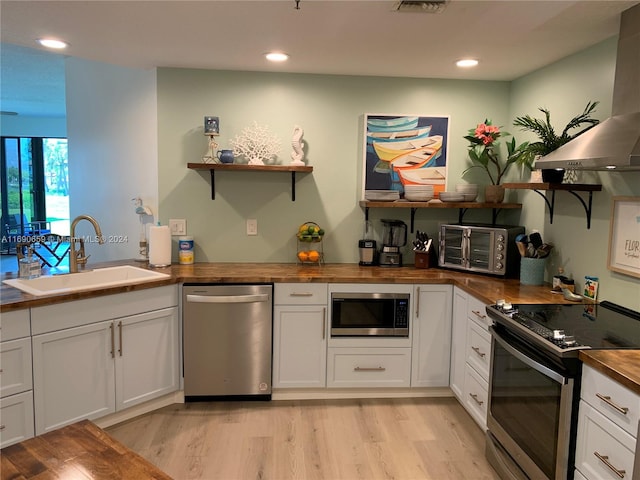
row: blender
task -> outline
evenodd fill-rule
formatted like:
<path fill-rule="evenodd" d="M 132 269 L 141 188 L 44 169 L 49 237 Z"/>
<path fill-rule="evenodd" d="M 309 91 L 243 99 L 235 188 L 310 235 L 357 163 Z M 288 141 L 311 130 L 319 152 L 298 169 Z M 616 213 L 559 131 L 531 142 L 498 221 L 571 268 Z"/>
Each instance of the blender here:
<path fill-rule="evenodd" d="M 372 266 L 376 264 L 377 251 L 376 250 L 376 242 L 374 239 L 372 223 L 368 220 L 364 223 L 364 229 L 363 238 L 358 242 L 359 252 L 359 265 L 364 266 Z"/>
<path fill-rule="evenodd" d="M 400 251 L 401 247 L 406 246 L 407 236 L 407 226 L 402 220 L 382 219 L 383 226 L 382 247 L 379 257 L 379 262 L 380 266 L 387 266 L 402 267 L 402 255 Z"/>

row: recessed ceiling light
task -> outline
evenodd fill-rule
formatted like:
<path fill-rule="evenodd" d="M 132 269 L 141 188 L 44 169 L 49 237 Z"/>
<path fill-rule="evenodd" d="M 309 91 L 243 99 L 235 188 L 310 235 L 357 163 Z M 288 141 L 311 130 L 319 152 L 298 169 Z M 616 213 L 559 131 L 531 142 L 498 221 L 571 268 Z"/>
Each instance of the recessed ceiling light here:
<path fill-rule="evenodd" d="M 458 61 L 457 60 L 456 65 L 459 67 L 465 68 L 474 67 L 478 65 L 478 60 L 472 59 L 462 59 Z"/>
<path fill-rule="evenodd" d="M 42 39 L 38 39 L 38 43 L 47 48 L 56 49 L 65 49 L 68 45 L 69 44 L 65 42 L 60 40 L 49 38 L 40 38 Z"/>
<path fill-rule="evenodd" d="M 279 52 L 272 52 L 265 54 L 266 59 L 273 62 L 283 62 L 287 60 L 288 60 L 289 56 L 285 53 Z"/>

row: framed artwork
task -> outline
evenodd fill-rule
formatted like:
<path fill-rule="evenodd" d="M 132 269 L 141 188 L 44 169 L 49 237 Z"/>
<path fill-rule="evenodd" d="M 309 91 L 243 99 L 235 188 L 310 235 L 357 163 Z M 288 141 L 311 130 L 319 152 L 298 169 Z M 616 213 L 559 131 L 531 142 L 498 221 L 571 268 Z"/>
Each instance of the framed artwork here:
<path fill-rule="evenodd" d="M 396 115 L 380 114 L 364 114 L 363 200 L 366 198 L 366 191 L 398 191 L 401 199 L 404 194 L 404 185 L 433 185 L 436 199 L 440 191 L 445 191 L 446 179 L 449 117 L 401 114 Z"/>
<path fill-rule="evenodd" d="M 612 198 L 612 205 L 609 238 L 608 269 L 620 273 L 640 278 L 640 197 L 619 196 Z"/>

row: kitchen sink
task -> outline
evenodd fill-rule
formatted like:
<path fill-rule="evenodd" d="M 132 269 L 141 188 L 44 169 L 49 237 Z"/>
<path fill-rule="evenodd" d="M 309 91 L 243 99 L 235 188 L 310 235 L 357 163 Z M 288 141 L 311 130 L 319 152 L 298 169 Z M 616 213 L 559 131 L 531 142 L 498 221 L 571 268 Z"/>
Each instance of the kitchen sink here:
<path fill-rule="evenodd" d="M 40 277 L 32 279 L 14 279 L 4 280 L 4 283 L 27 293 L 37 296 L 92 290 L 115 286 L 132 285 L 169 278 L 171 275 L 132 266 L 116 266 L 96 269 L 83 272 Z"/>

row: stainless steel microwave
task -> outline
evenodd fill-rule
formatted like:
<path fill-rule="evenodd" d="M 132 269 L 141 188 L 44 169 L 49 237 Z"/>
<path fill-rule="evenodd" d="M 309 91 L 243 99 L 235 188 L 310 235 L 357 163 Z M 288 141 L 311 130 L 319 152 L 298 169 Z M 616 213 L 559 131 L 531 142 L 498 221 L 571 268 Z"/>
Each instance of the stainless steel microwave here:
<path fill-rule="evenodd" d="M 409 305 L 410 295 L 399 293 L 366 293 L 332 292 L 331 297 L 332 306 L 331 313 L 331 336 L 335 337 L 346 336 L 374 336 L 409 337 Z"/>
<path fill-rule="evenodd" d="M 509 277 L 516 277 L 519 271 L 520 257 L 514 238 L 526 230 L 521 226 L 505 226 L 481 224 L 462 225 L 458 224 L 442 224 L 439 230 L 439 266 L 449 268 Z"/>

